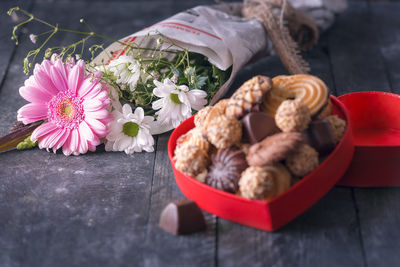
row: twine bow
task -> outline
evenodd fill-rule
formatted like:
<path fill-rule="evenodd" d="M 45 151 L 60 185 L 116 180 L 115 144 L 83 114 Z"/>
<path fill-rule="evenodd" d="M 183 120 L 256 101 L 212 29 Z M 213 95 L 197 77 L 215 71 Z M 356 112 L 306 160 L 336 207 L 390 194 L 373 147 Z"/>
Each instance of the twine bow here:
<path fill-rule="evenodd" d="M 285 0 L 244 0 L 244 4 L 242 8 L 242 16 L 249 19 L 256 18 L 263 24 L 265 30 L 272 42 L 275 49 L 283 64 L 290 74 L 295 74 L 308 73 L 310 69 L 308 62 L 301 57 L 300 52 L 300 48 L 305 49 L 310 47 L 318 40 L 318 31 L 317 27 L 313 21 L 300 11 L 294 8 Z M 284 24 L 286 20 L 287 25 Z"/>

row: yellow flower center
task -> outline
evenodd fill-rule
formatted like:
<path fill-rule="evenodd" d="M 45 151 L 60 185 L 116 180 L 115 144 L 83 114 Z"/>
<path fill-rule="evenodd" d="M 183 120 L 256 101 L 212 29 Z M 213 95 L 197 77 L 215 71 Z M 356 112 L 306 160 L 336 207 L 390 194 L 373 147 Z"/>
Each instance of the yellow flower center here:
<path fill-rule="evenodd" d="M 64 112 L 66 115 L 70 115 L 72 113 L 72 109 L 71 105 L 67 104 L 64 108 Z"/>

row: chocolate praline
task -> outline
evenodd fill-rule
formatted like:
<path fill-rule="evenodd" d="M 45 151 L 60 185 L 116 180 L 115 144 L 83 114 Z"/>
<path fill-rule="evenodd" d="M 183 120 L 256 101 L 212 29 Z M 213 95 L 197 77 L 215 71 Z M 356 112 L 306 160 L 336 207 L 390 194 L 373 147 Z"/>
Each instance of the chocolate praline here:
<path fill-rule="evenodd" d="M 235 193 L 238 189 L 238 182 L 241 176 L 241 174 L 247 167 L 246 157 L 242 150 L 238 148 L 227 148 L 218 150 L 216 154 L 212 158 L 212 163 L 209 169 L 208 174 L 206 178 L 206 183 L 214 188 L 228 192 Z"/>
<path fill-rule="evenodd" d="M 243 117 L 241 121 L 243 126 L 243 133 L 244 139 L 249 141 L 252 144 L 259 142 L 269 135 L 272 135 L 280 131 L 275 122 L 274 118 L 263 112 L 252 112 Z"/>

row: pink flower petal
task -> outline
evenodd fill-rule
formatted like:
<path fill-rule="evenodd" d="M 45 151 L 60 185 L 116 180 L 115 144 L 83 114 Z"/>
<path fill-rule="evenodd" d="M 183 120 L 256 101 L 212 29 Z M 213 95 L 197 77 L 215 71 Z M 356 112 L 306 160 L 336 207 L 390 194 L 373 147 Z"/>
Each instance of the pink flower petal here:
<path fill-rule="evenodd" d="M 53 62 L 52 62 L 48 60 L 44 60 L 39 66 L 41 67 L 42 71 L 44 71 L 49 77 L 51 74 L 51 67 L 53 66 Z"/>
<path fill-rule="evenodd" d="M 64 145 L 70 134 L 70 130 L 67 129 L 66 131 L 64 128 L 63 134 L 62 134 L 57 142 L 53 148 L 54 153 L 60 148 Z"/>
<path fill-rule="evenodd" d="M 64 155 L 68 156 L 72 154 L 73 152 L 71 148 L 71 142 L 72 134 L 69 134 L 68 137 L 65 142 L 63 146 L 63 151 Z"/>
<path fill-rule="evenodd" d="M 99 138 L 95 136 L 95 139 L 87 142 L 89 143 L 87 144 L 90 144 L 94 146 L 97 146 L 101 144 L 99 143 L 101 143 Z"/>
<path fill-rule="evenodd" d="M 103 109 L 101 110 L 93 111 L 89 111 L 85 112 L 86 116 L 87 116 L 94 119 L 104 119 L 108 117 L 109 116 L 109 112 L 107 110 Z"/>
<path fill-rule="evenodd" d="M 79 138 L 79 134 L 77 129 L 73 129 L 71 132 L 71 137 L 70 148 L 72 151 L 72 153 L 78 152 Z"/>
<path fill-rule="evenodd" d="M 17 117 L 18 121 L 22 121 L 25 124 L 31 123 L 37 121 L 42 120 L 47 118 L 47 113 L 48 109 L 46 105 L 42 104 L 34 103 L 30 103 L 25 105 L 18 110 L 18 114 Z"/>
<path fill-rule="evenodd" d="M 70 72 L 68 78 L 68 87 L 70 91 L 76 94 L 77 92 L 77 90 L 80 86 L 83 80 L 84 76 L 85 69 L 84 64 L 82 67 L 82 61 L 80 61 L 79 60 L 78 65 L 75 65 Z"/>
<path fill-rule="evenodd" d="M 85 121 L 82 121 L 79 126 L 79 133 L 83 136 L 84 136 L 86 140 L 94 140 L 94 135 L 92 131 L 88 125 Z"/>
<path fill-rule="evenodd" d="M 100 137 L 104 137 L 107 133 L 108 131 L 106 125 L 105 125 L 98 120 L 87 117 L 86 116 L 85 120 L 88 125 L 94 133 Z"/>
<path fill-rule="evenodd" d="M 50 94 L 55 95 L 57 94 L 59 90 L 55 87 L 51 79 L 42 68 L 38 67 L 39 68 L 36 68 L 38 65 L 35 66 L 34 73 L 35 80 L 38 86 L 49 92 Z"/>
<path fill-rule="evenodd" d="M 53 96 L 53 94 L 45 89 L 38 86 L 35 80 L 33 75 L 26 80 L 25 79 L 24 86 L 28 88 L 30 89 L 28 90 L 38 91 L 42 94 L 46 96 L 46 98 L 51 99 Z"/>
<path fill-rule="evenodd" d="M 100 93 L 102 92 L 101 88 L 102 88 L 100 84 L 98 84 L 95 86 L 88 92 L 83 96 L 87 99 L 92 99 L 97 98 Z M 105 95 L 101 95 L 102 99 L 104 96 Z"/>
<path fill-rule="evenodd" d="M 45 123 L 39 126 L 32 132 L 31 137 L 31 141 L 33 142 L 39 139 L 43 136 L 57 129 L 57 126 L 50 122 L 46 123 Z"/>
<path fill-rule="evenodd" d="M 84 136 L 81 135 L 79 138 L 79 143 L 78 150 L 80 154 L 84 154 L 87 153 L 88 149 L 88 143 Z"/>
<path fill-rule="evenodd" d="M 60 69 L 54 66 L 51 69 L 51 79 L 56 88 L 60 91 L 64 91 L 68 90 L 68 86 L 66 81 L 66 77 L 61 73 Z"/>
<path fill-rule="evenodd" d="M 103 108 L 103 102 L 99 100 L 95 99 L 86 100 L 82 103 L 84 106 L 85 111 L 96 111 Z"/>
<path fill-rule="evenodd" d="M 51 99 L 50 95 L 47 94 L 42 92 L 42 91 L 32 87 L 23 86 L 19 88 L 19 92 L 22 97 L 26 100 L 30 102 L 37 103 L 46 103 Z"/>
<path fill-rule="evenodd" d="M 88 150 L 92 152 L 95 152 L 96 150 L 96 146 L 92 144 L 89 142 L 88 143 Z"/>
<path fill-rule="evenodd" d="M 66 66 L 62 61 L 63 60 L 58 59 L 54 64 L 54 65 L 59 71 L 62 76 L 63 76 L 65 82 L 66 81 L 67 81 L 68 74 L 67 69 L 68 69 L 70 68 Z"/>
<path fill-rule="evenodd" d="M 77 92 L 77 96 L 78 95 L 81 97 L 85 97 L 87 93 L 88 93 L 93 90 L 94 87 L 98 86 L 98 83 L 97 83 L 99 79 L 93 78 L 92 77 L 88 75 L 89 76 L 86 76 Z"/>
<path fill-rule="evenodd" d="M 39 138 L 38 145 L 39 148 L 41 149 L 46 148 L 48 152 L 49 151 L 48 148 L 49 148 L 49 144 L 54 138 L 57 131 L 57 129 L 56 129 Z"/>
<path fill-rule="evenodd" d="M 58 142 L 65 132 L 65 129 L 56 129 L 52 134 L 53 137 L 50 139 L 48 144 L 47 149 L 48 149 L 52 148 L 54 152 L 54 148 L 55 146 Z"/>

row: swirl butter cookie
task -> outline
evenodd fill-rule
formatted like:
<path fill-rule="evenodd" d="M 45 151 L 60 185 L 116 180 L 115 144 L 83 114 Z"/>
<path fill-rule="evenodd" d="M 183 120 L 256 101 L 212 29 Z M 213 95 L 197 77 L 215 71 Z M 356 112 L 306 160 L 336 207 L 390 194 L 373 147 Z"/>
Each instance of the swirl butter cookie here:
<path fill-rule="evenodd" d="M 283 101 L 290 99 L 295 100 L 297 99 L 302 101 L 309 109 L 312 116 L 317 116 L 324 108 L 329 107 L 329 97 L 328 88 L 322 80 L 314 76 L 306 74 L 299 74 L 290 76 L 282 75 L 272 78 L 273 87 L 265 96 L 262 106 L 263 111 L 274 117 L 278 108 Z"/>
<path fill-rule="evenodd" d="M 259 76 L 254 77 L 246 82 L 238 89 L 235 92 L 229 100 L 225 112 L 226 116 L 233 116 L 239 119 L 248 113 L 252 111 L 259 111 L 259 106 L 262 102 L 264 96 L 266 92 L 270 90 L 272 86 L 272 82 L 270 78 L 266 76 Z"/>

